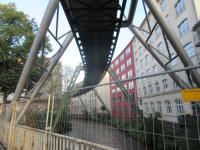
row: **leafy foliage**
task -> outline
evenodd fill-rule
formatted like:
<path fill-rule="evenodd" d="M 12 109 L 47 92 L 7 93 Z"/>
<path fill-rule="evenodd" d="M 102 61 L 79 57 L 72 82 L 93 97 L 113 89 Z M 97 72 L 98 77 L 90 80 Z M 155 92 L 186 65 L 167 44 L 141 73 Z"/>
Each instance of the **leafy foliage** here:
<path fill-rule="evenodd" d="M 4 97 L 7 97 L 8 94 L 14 92 L 14 90 L 16 86 L 22 70 L 25 61 L 27 57 L 33 41 L 36 31 L 38 30 L 37 25 L 33 19 L 29 20 L 28 16 L 23 13 L 24 12 L 17 11 L 15 5 L 13 4 L 3 5 L 5 4 L 0 4 L 0 67 L 0 92 L 3 93 Z M 41 75 L 41 69 L 39 72 L 37 67 L 35 67 L 32 71 L 31 75 L 30 80 L 35 81 L 37 81 L 39 76 Z M 48 38 L 46 38 L 45 51 L 43 54 L 47 54 L 47 52 L 51 50 L 51 46 L 48 42 Z M 44 61 L 40 57 L 37 61 L 37 63 L 43 64 L 40 62 Z"/>

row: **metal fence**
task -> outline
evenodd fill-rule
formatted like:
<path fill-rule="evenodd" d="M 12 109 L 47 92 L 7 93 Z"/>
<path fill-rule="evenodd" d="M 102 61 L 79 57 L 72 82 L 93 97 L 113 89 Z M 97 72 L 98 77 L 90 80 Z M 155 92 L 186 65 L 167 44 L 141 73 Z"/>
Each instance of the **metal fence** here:
<path fill-rule="evenodd" d="M 181 97 L 180 88 L 169 89 L 163 92 L 158 92 L 156 96 L 140 95 L 137 96 L 136 87 L 133 81 L 142 80 L 143 76 L 136 79 L 131 79 L 124 81 L 117 81 L 120 85 L 114 82 L 86 88 L 69 90 L 62 93 L 52 93 L 47 97 L 42 97 L 32 101 L 28 110 L 17 125 L 10 126 L 1 120 L 1 137 L 7 143 L 12 146 L 21 147 L 25 149 L 42 149 L 42 147 L 48 149 L 87 149 L 110 149 L 135 150 L 197 150 L 200 146 L 200 128 L 199 103 L 184 103 Z M 15 105 L 13 112 L 12 124 L 14 124 L 19 112 L 23 108 L 26 101 L 21 101 L 11 105 Z M 0 116 L 2 120 L 5 115 L 5 109 L 10 106 L 1 105 Z M 124 88 L 127 91 L 123 92 Z M 151 75 L 149 78 L 153 78 Z M 123 90 L 120 86 L 123 86 Z M 115 91 L 111 89 L 116 89 Z"/>

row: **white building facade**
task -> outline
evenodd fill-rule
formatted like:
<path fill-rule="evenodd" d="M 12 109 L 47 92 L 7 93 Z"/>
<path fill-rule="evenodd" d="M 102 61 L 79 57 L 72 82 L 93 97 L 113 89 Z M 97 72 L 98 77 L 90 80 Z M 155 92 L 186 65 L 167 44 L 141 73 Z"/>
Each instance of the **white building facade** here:
<path fill-rule="evenodd" d="M 144 114 L 152 114 L 156 112 L 162 112 L 163 118 L 169 121 L 177 121 L 177 116 L 181 114 L 186 113 L 193 114 L 192 105 L 189 103 L 183 103 L 181 94 L 180 89 L 177 85 L 172 79 L 169 75 L 160 75 L 162 76 L 153 77 L 137 80 L 137 89 L 139 104 L 139 108 L 143 110 Z M 197 33 L 192 32 L 192 28 L 199 20 L 199 13 L 200 7 L 196 0 L 159 0 L 160 7 L 165 15 L 168 22 L 172 27 L 176 35 L 178 36 L 188 55 L 195 65 L 200 64 L 200 49 L 195 47 L 194 41 L 194 37 Z M 160 72 L 165 71 L 135 37 L 133 43 L 133 47 L 135 59 L 136 71 L 137 76 L 141 76 Z M 164 40 L 161 28 L 157 25 L 151 37 L 148 41 L 148 43 L 157 49 L 156 53 L 167 65 L 173 69 L 183 68 L 182 63 L 179 58 L 175 58 L 173 61 L 168 64 L 169 55 L 167 51 L 167 47 Z M 148 13 L 149 22 L 151 29 L 152 29 L 156 22 L 152 14 Z M 186 82 L 190 83 L 188 78 L 185 72 L 176 73 Z M 167 42 L 170 50 L 171 58 L 176 57 L 176 53 L 170 44 Z M 144 29 L 144 30 L 148 30 L 148 24 L 146 19 L 144 19 L 140 27 Z M 148 34 L 143 31 L 143 36 L 147 39 Z"/>
<path fill-rule="evenodd" d="M 73 114 L 83 114 L 85 110 L 86 108 L 87 110 L 87 112 L 91 114 L 97 113 L 101 113 L 105 111 L 106 110 L 102 110 L 102 104 L 98 98 L 93 91 L 94 90 L 92 90 L 80 96 L 72 98 L 70 106 L 70 110 L 72 113 Z M 108 84 L 107 85 L 99 86 L 98 85 L 95 89 L 103 102 L 109 110 L 110 112 L 110 85 Z M 108 72 L 107 72 L 102 80 L 99 84 L 100 85 L 108 83 L 109 83 L 109 76 Z"/>

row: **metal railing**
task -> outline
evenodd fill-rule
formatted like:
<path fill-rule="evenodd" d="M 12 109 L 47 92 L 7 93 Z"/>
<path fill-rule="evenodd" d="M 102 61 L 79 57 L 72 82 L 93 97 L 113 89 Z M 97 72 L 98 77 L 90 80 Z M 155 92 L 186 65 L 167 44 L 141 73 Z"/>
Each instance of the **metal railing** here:
<path fill-rule="evenodd" d="M 78 139 L 72 138 L 71 137 L 58 134 L 49 132 L 46 132 L 42 130 L 32 128 L 19 125 L 14 125 L 15 130 L 14 132 L 14 136 L 12 139 L 12 144 L 7 147 L 11 150 L 19 150 L 17 149 L 24 150 L 47 150 L 45 149 L 52 150 L 62 150 L 66 149 L 75 150 L 114 150 L 114 148 L 109 147 L 94 143 Z M 9 137 L 9 128 L 13 125 L 7 122 L 1 121 L 0 122 L 1 127 L 0 130 L 0 138 L 4 140 L 7 144 L 8 143 Z"/>

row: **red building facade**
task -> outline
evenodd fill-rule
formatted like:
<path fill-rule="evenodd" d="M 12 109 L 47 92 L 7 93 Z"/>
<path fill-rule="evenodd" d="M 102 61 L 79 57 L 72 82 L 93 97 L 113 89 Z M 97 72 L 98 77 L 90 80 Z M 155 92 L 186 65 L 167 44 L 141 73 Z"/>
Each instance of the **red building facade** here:
<path fill-rule="evenodd" d="M 127 89 L 128 93 L 134 96 L 134 101 L 126 98 L 123 93 L 120 89 L 116 84 L 111 84 L 110 87 L 110 94 L 111 106 L 112 116 L 115 117 L 126 117 L 126 118 L 134 115 L 132 107 L 133 104 L 137 105 L 137 100 L 138 100 L 137 96 L 136 81 L 134 80 L 130 81 L 129 81 L 121 83 Z M 112 69 L 118 77 L 119 80 L 124 80 L 132 78 L 136 76 L 133 51 L 132 40 L 121 53 L 112 61 L 111 66 Z M 116 79 L 113 79 L 110 75 L 110 82 L 116 81 Z"/>

